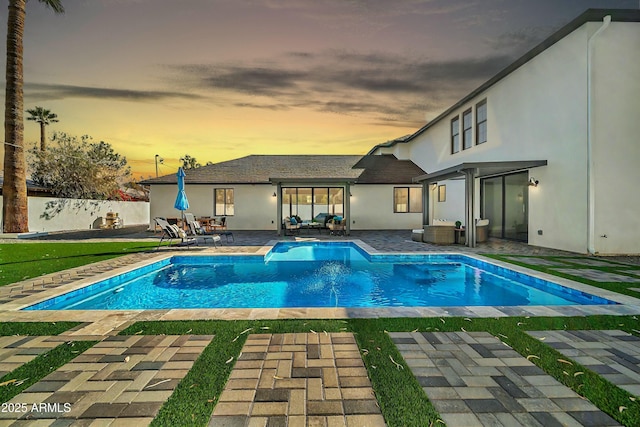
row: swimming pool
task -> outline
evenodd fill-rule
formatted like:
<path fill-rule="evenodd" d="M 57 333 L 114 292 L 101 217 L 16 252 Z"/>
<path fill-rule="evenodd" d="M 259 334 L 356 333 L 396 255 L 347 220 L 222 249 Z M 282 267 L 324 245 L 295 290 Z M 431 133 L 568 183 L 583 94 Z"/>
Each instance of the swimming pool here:
<path fill-rule="evenodd" d="M 174 256 L 33 305 L 24 310 L 106 310 L 188 308 L 272 308 L 295 307 L 376 307 L 577 305 L 616 304 L 608 300 L 463 255 L 419 255 L 369 254 L 351 242 L 310 242 L 298 243 L 280 242 L 265 255 L 212 255 Z"/>

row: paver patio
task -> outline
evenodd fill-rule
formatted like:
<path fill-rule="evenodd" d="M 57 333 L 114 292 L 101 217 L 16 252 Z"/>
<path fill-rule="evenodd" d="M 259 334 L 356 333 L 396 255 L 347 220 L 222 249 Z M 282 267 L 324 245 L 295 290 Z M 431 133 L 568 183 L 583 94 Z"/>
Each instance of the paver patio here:
<path fill-rule="evenodd" d="M 91 322 L 81 313 L 64 314 L 69 319 L 89 322 L 57 337 L 0 337 L 0 358 L 13 365 L 0 365 L 0 369 L 12 370 L 37 353 L 66 339 L 98 339 L 103 341 L 16 397 L 11 401 L 59 404 L 74 402 L 69 412 L 45 412 L 0 417 L 0 425 L 67 425 L 72 422 L 84 425 L 148 425 L 212 336 L 146 336 L 122 337 L 113 335 L 136 320 L 182 318 L 178 311 L 156 310 L 145 313 L 102 314 Z M 385 425 L 352 334 L 308 334 L 254 335 L 249 337 L 210 421 L 210 425 L 259 425 L 263 426 L 292 425 Z M 613 420 L 489 335 L 444 334 L 431 344 L 425 335 L 408 333 L 392 334 L 401 352 L 445 420 L 455 427 L 465 420 L 480 425 L 512 425 L 514 419 L 523 424 L 552 426 L 555 421 L 569 425 L 617 425 Z M 473 249 L 460 246 L 443 247 L 411 242 L 409 232 L 354 232 L 351 237 L 360 238 L 379 251 L 397 252 L 438 251 L 509 253 L 514 255 L 567 256 L 572 254 L 509 242 L 493 241 Z M 156 256 L 152 253 L 129 256 L 0 288 L 0 303 L 9 303 L 80 279 Z M 582 315 L 580 308 L 563 307 L 561 311 L 541 306 L 524 311 L 510 307 L 455 307 L 441 310 L 407 310 L 407 315 L 429 316 Z M 237 232 L 235 245 L 213 249 L 220 252 L 252 252 L 275 237 L 273 232 Z M 309 316 L 312 311 L 284 310 L 273 318 Z M 222 318 L 253 318 L 266 313 L 236 313 L 231 310 L 224 313 Z M 596 267 L 600 260 L 583 262 L 574 255 L 567 265 L 575 264 Z M 41 313 L 24 314 L 26 320 L 40 320 Z M 602 308 L 602 314 L 626 313 L 618 307 L 618 311 Z M 0 313 L 0 320 L 12 320 L 14 313 Z M 212 313 L 201 311 L 192 315 L 208 317 Z M 370 314 L 387 316 L 390 312 L 381 310 Z M 321 240 L 339 240 L 332 236 L 320 236 Z M 627 351 L 627 356 L 640 359 L 639 355 Z M 528 258 L 532 265 L 543 258 Z M 357 313 L 345 311 L 347 315 L 359 317 Z M 442 348 L 426 352 L 428 346 Z M 637 258 L 629 258 L 636 265 Z"/>
<path fill-rule="evenodd" d="M 564 426 L 615 426 L 619 424 L 592 404 L 547 374 L 524 357 L 487 332 L 453 332 L 449 333 L 414 332 L 389 334 L 425 392 L 446 423 L 451 426 L 516 426 L 520 425 L 545 427 Z"/>
<path fill-rule="evenodd" d="M 321 333 L 313 333 L 249 335 L 211 418 L 209 426 L 267 426 L 271 427 L 320 426 L 374 427 L 385 425 L 353 334 L 349 333 Z"/>
<path fill-rule="evenodd" d="M 7 402 L 7 408 L 18 408 L 14 411 L 0 412 L 0 426 L 23 425 L 29 420 L 37 420 L 37 425 L 69 425 L 76 420 L 85 420 L 82 425 L 88 425 L 95 420 L 103 425 L 118 426 L 144 426 L 150 423 L 183 377 L 187 374 L 196 359 L 214 337 L 210 335 L 183 335 L 179 336 L 116 336 L 108 337 L 47 376 Z"/>
<path fill-rule="evenodd" d="M 60 338 L 47 336 L 21 336 L 15 335 L 13 336 L 0 336 L 0 377 L 18 368 L 34 359 L 39 355 L 47 352 L 60 344 Z"/>
<path fill-rule="evenodd" d="M 564 331 L 532 331 L 527 333 L 539 339 L 544 339 L 545 343 L 576 362 L 592 370 L 611 382 L 637 396 L 640 395 L 640 338 L 623 331 L 613 330 L 586 331 L 582 330 L 568 330 Z"/>

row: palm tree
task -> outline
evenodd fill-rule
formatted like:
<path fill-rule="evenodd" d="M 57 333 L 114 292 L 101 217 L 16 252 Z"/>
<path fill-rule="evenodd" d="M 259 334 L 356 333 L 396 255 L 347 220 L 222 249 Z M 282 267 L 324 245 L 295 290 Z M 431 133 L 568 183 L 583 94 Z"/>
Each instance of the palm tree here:
<path fill-rule="evenodd" d="M 9 0 L 6 60 L 5 129 L 5 138 L 3 197 L 3 212 L 4 232 L 28 232 L 28 211 L 26 183 L 26 170 L 23 135 L 24 126 L 23 119 L 23 41 L 26 10 L 26 0 Z M 63 13 L 64 9 L 60 0 L 38 0 L 58 13 Z"/>
<path fill-rule="evenodd" d="M 31 121 L 35 121 L 40 124 L 41 133 L 40 144 L 40 150 L 45 152 L 46 146 L 46 134 L 45 127 L 51 123 L 58 122 L 57 115 L 53 113 L 49 110 L 42 107 L 36 106 L 35 109 L 25 110 L 31 115 L 26 119 Z"/>

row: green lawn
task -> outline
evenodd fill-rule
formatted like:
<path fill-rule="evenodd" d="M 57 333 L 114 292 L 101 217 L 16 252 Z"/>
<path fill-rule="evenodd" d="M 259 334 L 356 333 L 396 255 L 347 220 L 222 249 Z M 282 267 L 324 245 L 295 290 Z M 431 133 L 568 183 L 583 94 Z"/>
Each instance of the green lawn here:
<path fill-rule="evenodd" d="M 112 242 L 90 243 L 66 243 L 33 242 L 29 243 L 20 243 L 0 244 L 0 287 L 5 285 L 51 273 L 125 255 L 131 253 L 148 251 L 158 245 L 153 242 Z"/>

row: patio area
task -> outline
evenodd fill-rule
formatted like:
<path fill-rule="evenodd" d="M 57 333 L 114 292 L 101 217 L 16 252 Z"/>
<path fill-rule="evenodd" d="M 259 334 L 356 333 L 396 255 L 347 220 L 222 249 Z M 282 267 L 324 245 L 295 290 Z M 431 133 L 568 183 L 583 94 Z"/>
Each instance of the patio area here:
<path fill-rule="evenodd" d="M 57 336 L 25 337 L 0 337 L 1 366 L 9 373 L 62 342 L 91 340 L 100 342 L 8 401 L 17 404 L 27 404 L 29 411 L 0 415 L 0 425 L 150 425 L 174 393 L 179 396 L 178 385 L 198 363 L 196 359 L 217 345 L 213 333 L 188 330 L 179 335 L 132 335 L 132 329 L 139 321 L 212 319 L 253 321 L 256 326 L 237 335 L 244 343 L 229 361 L 235 363 L 206 422 L 192 425 L 227 426 L 378 426 L 386 425 L 368 358 L 372 346 L 356 346 L 357 333 L 310 330 L 278 335 L 260 323 L 289 319 L 335 319 L 361 317 L 360 313 L 348 309 L 160 310 L 105 312 L 19 312 L 2 310 L 2 305 L 62 286 L 173 253 L 254 253 L 273 240 L 359 240 L 379 252 L 447 252 L 506 255 L 510 260 L 532 266 L 545 265 L 568 274 L 589 274 L 596 280 L 608 281 L 621 278 L 640 284 L 639 257 L 585 257 L 579 254 L 533 247 L 521 243 L 491 239 L 472 249 L 462 245 L 438 246 L 412 241 L 410 231 L 355 231 L 345 237 L 314 233 L 278 238 L 274 231 L 234 231 L 235 243 L 184 248 L 161 248 L 157 251 L 134 254 L 5 286 L 0 289 L 0 321 L 80 321 L 80 325 Z M 506 334 L 501 337 L 484 332 L 440 332 L 431 328 L 385 334 L 400 353 L 386 361 L 391 371 L 410 372 L 444 422 L 451 426 L 527 425 L 534 426 L 571 425 L 608 426 L 620 423 L 533 363 L 532 357 L 505 346 Z M 562 339 L 572 347 L 560 346 L 556 338 L 548 343 L 555 349 L 582 349 L 575 362 L 589 363 L 594 357 L 619 370 L 602 372 L 626 390 L 640 390 L 640 340 L 625 331 L 608 331 L 607 355 L 595 344 L 592 336 L 564 335 Z M 533 307 L 529 312 L 506 307 L 456 307 L 439 309 L 392 311 L 372 309 L 371 317 L 394 317 L 398 315 L 435 320 L 438 325 L 457 318 L 471 325 L 474 319 L 549 316 L 578 316 L 594 314 L 579 307 L 561 311 L 548 307 Z M 161 236 L 139 227 L 121 229 L 56 233 L 39 239 L 51 241 L 159 240 Z M 640 315 L 640 306 L 598 310 L 597 314 Z M 531 340 L 541 342 L 547 337 L 556 337 L 553 331 L 526 332 Z M 598 275 L 602 265 L 617 267 L 613 276 Z M 59 403 L 34 412 L 32 403 Z M 574 364 L 570 350 L 562 359 Z M 68 412 L 62 404 L 71 403 Z"/>

